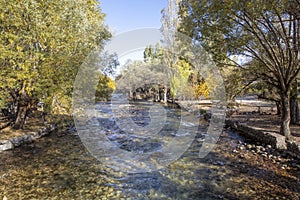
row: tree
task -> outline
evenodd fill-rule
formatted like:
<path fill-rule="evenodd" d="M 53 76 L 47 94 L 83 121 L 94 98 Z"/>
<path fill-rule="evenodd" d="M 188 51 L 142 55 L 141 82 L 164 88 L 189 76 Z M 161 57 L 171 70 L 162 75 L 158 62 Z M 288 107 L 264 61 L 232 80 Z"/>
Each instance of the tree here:
<path fill-rule="evenodd" d="M 158 77 L 158 81 L 160 78 L 164 78 L 166 80 L 162 80 L 161 84 L 162 84 L 158 89 L 159 93 L 158 97 L 159 96 L 158 100 L 163 102 L 166 103 L 167 101 L 167 94 L 169 90 L 169 78 L 167 73 L 168 69 L 169 66 L 165 65 L 165 62 L 164 62 L 166 54 L 166 49 L 163 47 L 158 43 L 154 47 L 151 45 L 145 48 L 144 53 L 144 62 L 148 64 L 147 66 L 151 68 L 149 69 L 155 70 L 151 72 L 158 72 L 159 76 Z M 158 65 L 159 66 L 163 69 L 156 69 Z M 161 76 L 162 74 L 160 73 L 165 73 L 165 76 Z M 151 67 L 151 65 L 153 65 L 156 67 Z M 161 95 L 162 97 L 161 99 L 160 97 Z"/>
<path fill-rule="evenodd" d="M 167 97 L 164 95 L 168 92 L 165 91 L 165 86 L 168 86 L 168 82 L 169 80 L 166 72 L 166 68 L 158 62 L 156 63 L 152 62 L 134 61 L 129 61 L 123 67 L 123 71 L 121 75 L 117 78 L 116 83 L 117 89 L 123 93 L 128 91 L 130 99 L 135 99 L 134 95 L 138 90 L 142 90 L 144 93 L 148 93 L 145 98 L 149 98 L 148 95 L 152 95 L 154 101 L 161 101 L 165 102 Z"/>
<path fill-rule="evenodd" d="M 300 70 L 299 60 L 300 34 L 300 2 L 293 0 L 271 1 L 256 0 L 244 1 L 225 0 L 221 2 L 214 0 L 206 0 L 202 1 L 192 0 L 183 0 L 180 7 L 182 21 L 180 31 L 189 35 L 200 42 L 213 56 L 214 60 L 223 65 L 227 65 L 229 60 L 235 64 L 234 66 L 242 68 L 250 68 L 232 60 L 232 55 L 237 55 L 242 56 L 249 61 L 254 61 L 259 65 L 259 70 L 254 71 L 256 77 L 277 88 L 280 97 L 281 107 L 281 133 L 288 138 L 290 137 L 290 103 L 292 86 Z"/>
<path fill-rule="evenodd" d="M 54 99 L 67 98 L 69 105 L 72 92 L 73 82 L 79 67 L 85 58 L 92 49 L 103 44 L 104 41 L 108 39 L 110 35 L 103 23 L 104 17 L 96 0 L 85 1 L 83 0 L 66 0 L 40 1 L 34 0 L 12 1 L 0 0 L 0 74 L 0 78 L 1 106 L 5 106 L 10 102 L 15 107 L 14 120 L 14 129 L 22 128 L 24 124 L 29 110 L 38 101 L 43 101 L 48 112 L 51 111 L 51 107 Z"/>
<path fill-rule="evenodd" d="M 107 76 L 103 74 L 100 74 L 100 76 L 99 81 L 96 90 L 95 98 L 96 96 L 96 101 L 107 101 L 111 96 L 111 95 L 115 89 L 116 89 L 115 84 L 113 80 Z"/>

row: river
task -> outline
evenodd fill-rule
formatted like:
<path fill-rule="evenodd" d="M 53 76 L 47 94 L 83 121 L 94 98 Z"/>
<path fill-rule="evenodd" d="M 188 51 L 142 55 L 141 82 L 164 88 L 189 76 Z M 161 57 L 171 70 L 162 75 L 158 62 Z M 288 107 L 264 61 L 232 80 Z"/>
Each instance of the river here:
<path fill-rule="evenodd" d="M 201 121 L 193 141 L 186 151 L 179 158 L 163 168 L 156 171 L 142 171 L 138 173 L 130 173 L 130 171 L 117 170 L 106 165 L 91 155 L 79 136 L 72 131 L 66 132 L 57 131 L 33 143 L 27 144 L 13 150 L 0 153 L 0 198 L 13 199 L 97 199 L 102 200 L 109 199 L 168 199 L 172 200 L 223 199 L 300 199 L 299 166 L 299 161 L 261 144 L 248 141 L 229 129 L 224 129 L 214 149 L 204 158 L 199 158 L 199 149 L 203 142 L 208 125 L 205 121 Z M 107 119 L 97 119 L 99 124 L 105 130 L 110 141 L 116 143 L 122 150 L 136 152 L 141 151 L 156 152 L 165 141 L 157 139 L 155 143 L 150 141 L 151 145 L 141 147 L 141 140 L 119 139 L 123 132 L 117 130 L 116 123 L 108 116 Z M 178 109 L 170 108 L 165 108 L 167 115 L 163 128 L 158 133 L 166 138 L 172 138 L 178 128 L 183 112 Z M 143 104 L 136 104 L 131 106 L 131 117 L 135 123 L 142 127 L 146 127 L 150 122 L 149 108 Z M 104 104 L 100 104 L 97 111 L 111 113 Z M 135 136 L 130 134 L 130 138 Z"/>

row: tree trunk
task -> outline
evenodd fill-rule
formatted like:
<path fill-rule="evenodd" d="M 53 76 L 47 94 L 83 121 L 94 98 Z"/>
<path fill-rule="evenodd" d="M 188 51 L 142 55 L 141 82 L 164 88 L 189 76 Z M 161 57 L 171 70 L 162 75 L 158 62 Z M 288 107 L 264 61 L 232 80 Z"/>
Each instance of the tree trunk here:
<path fill-rule="evenodd" d="M 276 103 L 277 113 L 275 113 L 279 116 L 280 116 L 282 112 L 282 109 L 281 102 L 279 101 L 274 102 Z"/>
<path fill-rule="evenodd" d="M 137 99 L 137 95 L 135 90 L 133 93 L 133 98 L 132 98 L 135 102 Z"/>
<path fill-rule="evenodd" d="M 25 123 L 28 111 L 28 110 L 27 106 L 20 106 L 18 110 L 17 117 L 15 122 L 13 126 L 14 129 L 22 129 Z"/>
<path fill-rule="evenodd" d="M 27 116 L 29 108 L 29 106 L 30 102 L 28 94 L 27 95 L 24 91 L 22 94 L 20 94 L 18 105 L 18 107 L 15 121 L 13 127 L 15 129 L 22 129 L 25 123 Z"/>
<path fill-rule="evenodd" d="M 291 124 L 298 124 L 299 122 L 299 111 L 297 95 L 298 95 L 297 86 L 297 81 L 295 81 L 293 85 L 292 85 L 290 101 L 291 117 Z"/>
<path fill-rule="evenodd" d="M 164 86 L 163 91 L 164 92 L 163 101 L 165 103 L 167 103 L 167 88 L 168 87 Z"/>
<path fill-rule="evenodd" d="M 158 88 L 157 101 L 157 102 L 161 102 L 161 98 L 162 100 L 161 95 L 162 97 L 161 93 L 161 90 L 162 89 Z"/>
<path fill-rule="evenodd" d="M 281 134 L 282 134 L 287 138 L 285 139 L 289 139 L 291 134 L 290 129 L 290 108 L 289 95 L 287 94 L 282 94 L 281 97 L 281 102 L 282 100 L 281 107 L 282 105 L 281 122 L 281 126 L 280 130 Z"/>
<path fill-rule="evenodd" d="M 299 122 L 299 108 L 297 99 L 294 95 L 293 98 L 292 96 L 290 100 L 291 120 L 291 124 L 298 124 Z"/>

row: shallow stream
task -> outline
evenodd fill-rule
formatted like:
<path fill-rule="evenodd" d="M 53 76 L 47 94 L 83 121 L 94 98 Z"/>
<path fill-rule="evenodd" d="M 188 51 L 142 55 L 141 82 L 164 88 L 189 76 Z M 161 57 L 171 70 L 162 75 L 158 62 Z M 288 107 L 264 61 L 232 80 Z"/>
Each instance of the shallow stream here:
<path fill-rule="evenodd" d="M 186 152 L 178 159 L 166 167 L 156 171 L 133 173 L 122 172 L 108 167 L 91 155 L 83 144 L 80 137 L 71 131 L 67 132 L 58 131 L 33 143 L 24 145 L 13 150 L 0 153 L 0 198 L 15 199 L 140 199 L 168 199 L 172 200 L 219 199 L 292 199 L 296 200 L 300 198 L 299 167 L 299 161 L 273 150 L 262 144 L 258 144 L 247 141 L 231 130 L 224 129 L 215 148 L 204 158 L 200 159 L 198 155 L 207 129 L 207 122 L 201 121 L 194 140 Z M 175 137 L 182 115 L 187 114 L 177 109 L 167 108 L 167 117 L 163 127 L 160 131 L 160 140 L 140 140 L 141 134 L 128 136 L 119 129 L 110 115 L 111 112 L 107 105 L 98 105 L 98 111 L 103 113 L 97 120 L 111 141 L 124 151 L 139 152 L 154 152 L 160 149 L 169 140 Z M 150 123 L 149 108 L 144 104 L 131 105 L 130 111 L 132 120 L 141 127 L 146 126 Z M 105 111 L 108 118 L 103 118 Z"/>

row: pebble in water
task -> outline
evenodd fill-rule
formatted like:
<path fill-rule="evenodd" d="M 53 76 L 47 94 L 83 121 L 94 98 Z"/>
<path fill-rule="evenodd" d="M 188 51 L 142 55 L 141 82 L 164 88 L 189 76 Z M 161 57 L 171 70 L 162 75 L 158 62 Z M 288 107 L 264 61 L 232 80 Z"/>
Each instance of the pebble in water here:
<path fill-rule="evenodd" d="M 226 131 L 213 151 L 201 160 L 196 153 L 199 149 L 199 142 L 195 141 L 187 152 L 179 159 L 171 163 L 168 167 L 156 172 L 136 174 L 128 174 L 115 171 L 103 165 L 89 154 L 82 144 L 78 136 L 74 135 L 65 135 L 58 137 L 53 134 L 46 138 L 42 138 L 38 143 L 39 150 L 34 154 L 30 153 L 38 148 L 35 145 L 30 148 L 21 147 L 9 152 L 3 152 L 0 156 L 0 199 L 48 199 L 134 199 L 183 199 L 263 199 L 297 199 L 300 195 L 298 178 L 299 168 L 299 161 L 291 159 L 286 155 L 274 157 L 268 146 L 262 148 L 257 145 L 245 143 L 243 139 L 234 132 Z M 111 131 L 106 134 L 123 134 L 110 120 L 103 122 Z M 200 134 L 206 131 L 201 130 L 198 137 L 202 138 Z M 172 130 L 172 126 L 167 126 L 168 129 Z M 116 138 L 122 140 L 122 136 Z M 263 155 L 268 156 L 265 160 Z M 176 116 L 174 110 L 172 115 Z M 276 160 L 275 164 L 272 160 Z"/>

